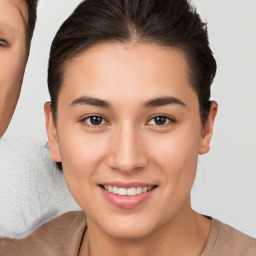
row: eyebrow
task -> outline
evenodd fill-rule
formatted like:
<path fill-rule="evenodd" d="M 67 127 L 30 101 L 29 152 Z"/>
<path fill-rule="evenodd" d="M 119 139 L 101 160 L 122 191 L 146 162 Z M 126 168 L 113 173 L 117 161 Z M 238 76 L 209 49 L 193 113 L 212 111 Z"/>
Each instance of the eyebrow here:
<path fill-rule="evenodd" d="M 72 106 L 81 105 L 90 105 L 99 107 L 108 108 L 110 107 L 110 105 L 107 101 L 96 98 L 88 97 L 84 96 L 79 98 L 78 98 L 71 102 L 73 103 L 69 104 Z"/>
<path fill-rule="evenodd" d="M 7 27 L 8 29 L 9 32 L 10 30 L 13 31 L 15 30 L 13 26 L 10 26 L 10 25 L 0 21 L 0 28 L 3 32 L 4 29 L 5 31 Z"/>
<path fill-rule="evenodd" d="M 182 106 L 186 106 L 186 104 L 182 101 L 179 99 L 175 97 L 159 97 L 161 98 L 156 98 L 148 101 L 143 105 L 147 108 L 154 107 L 165 106 L 163 105 L 173 104 L 177 104 Z"/>
<path fill-rule="evenodd" d="M 8 27 L 6 28 L 10 29 L 14 31 L 15 30 L 15 26 L 14 28 L 13 26 L 1 21 L 0 22 L 0 26 L 4 27 Z M 26 27 L 27 27 L 27 23 L 25 18 L 20 8 L 19 9 L 19 13 L 25 26 Z"/>
<path fill-rule="evenodd" d="M 153 107 L 157 107 L 172 104 L 177 104 L 182 106 L 186 106 L 186 104 L 184 102 L 177 98 L 173 97 L 161 97 L 153 99 L 152 99 L 146 102 L 145 101 L 144 107 L 148 108 Z M 101 99 L 90 97 L 83 96 L 83 97 L 78 98 L 71 102 L 70 106 L 83 105 L 88 105 L 105 108 L 110 108 L 110 104 L 106 101 Z"/>

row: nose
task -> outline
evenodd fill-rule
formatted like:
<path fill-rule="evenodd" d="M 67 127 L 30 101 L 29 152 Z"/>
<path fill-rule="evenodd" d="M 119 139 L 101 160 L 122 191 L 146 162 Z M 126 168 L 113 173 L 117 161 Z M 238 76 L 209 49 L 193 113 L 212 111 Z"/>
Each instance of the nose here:
<path fill-rule="evenodd" d="M 111 139 L 110 151 L 109 152 L 108 163 L 111 168 L 127 174 L 133 171 L 142 169 L 146 167 L 148 163 L 147 155 L 143 146 L 143 139 L 140 133 L 136 129 L 129 126 L 126 126 L 115 131 Z"/>

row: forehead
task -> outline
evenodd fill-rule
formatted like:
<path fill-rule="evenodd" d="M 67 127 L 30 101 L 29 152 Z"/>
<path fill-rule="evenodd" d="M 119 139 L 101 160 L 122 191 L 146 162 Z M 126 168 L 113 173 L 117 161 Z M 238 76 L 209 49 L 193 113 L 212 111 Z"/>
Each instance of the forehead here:
<path fill-rule="evenodd" d="M 9 26 L 14 28 L 18 28 L 19 26 L 24 24 L 27 25 L 28 21 L 28 11 L 26 2 L 23 0 L 0 0 L 0 26 Z"/>
<path fill-rule="evenodd" d="M 62 94 L 65 98 L 73 99 L 83 95 L 96 96 L 101 98 L 110 99 L 119 98 L 143 101 L 147 98 L 153 98 L 157 96 L 168 95 L 185 97 L 190 95 L 193 90 L 189 80 L 188 67 L 185 55 L 182 51 L 166 47 L 151 44 L 131 43 L 127 44 L 113 43 L 105 43 L 93 46 L 67 64 L 65 69 L 64 80 L 62 84 L 59 96 Z"/>
<path fill-rule="evenodd" d="M 125 44 L 117 43 L 102 43 L 93 46 L 82 53 L 68 63 L 67 64 L 65 70 L 65 80 L 70 79 L 74 80 L 75 79 L 86 75 L 87 79 L 100 81 L 104 79 L 106 83 L 108 79 L 115 81 L 119 80 L 123 82 L 128 78 L 129 83 L 142 80 L 141 82 L 153 82 L 156 84 L 169 79 L 174 80 L 180 83 L 185 81 L 189 84 L 188 73 L 188 67 L 185 54 L 180 50 L 168 47 L 164 47 L 148 43 L 129 43 Z"/>

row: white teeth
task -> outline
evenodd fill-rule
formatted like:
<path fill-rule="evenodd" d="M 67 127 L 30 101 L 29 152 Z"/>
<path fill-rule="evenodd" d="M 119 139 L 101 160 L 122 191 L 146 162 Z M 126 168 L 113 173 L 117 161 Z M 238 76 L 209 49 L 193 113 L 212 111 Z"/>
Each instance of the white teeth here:
<path fill-rule="evenodd" d="M 136 190 L 136 194 L 139 194 L 143 193 L 143 188 L 141 187 L 137 187 Z"/>
<path fill-rule="evenodd" d="M 127 189 L 125 188 L 119 188 L 118 191 L 119 196 L 120 195 L 124 195 L 122 196 L 127 195 Z"/>
<path fill-rule="evenodd" d="M 124 196 L 128 195 L 129 196 L 133 196 L 148 192 L 149 191 L 154 187 L 150 186 L 152 187 L 141 187 L 123 188 L 115 186 L 105 185 L 104 184 L 104 188 L 109 192 L 119 195 Z"/>
<path fill-rule="evenodd" d="M 114 186 L 112 188 L 112 193 L 118 194 L 118 187 Z M 108 185 L 107 188 L 106 190 L 108 190 Z"/>
<path fill-rule="evenodd" d="M 136 189 L 134 188 L 128 188 L 127 191 L 127 195 L 132 196 L 136 195 Z"/>

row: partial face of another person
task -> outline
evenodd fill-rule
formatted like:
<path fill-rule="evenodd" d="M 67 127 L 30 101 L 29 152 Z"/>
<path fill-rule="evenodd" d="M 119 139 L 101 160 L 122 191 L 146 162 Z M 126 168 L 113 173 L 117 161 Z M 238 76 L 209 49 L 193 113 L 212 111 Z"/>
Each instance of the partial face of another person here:
<path fill-rule="evenodd" d="M 0 0 L 0 76 L 0 137 L 4 134 L 9 124 L 15 109 L 19 96 L 24 74 L 28 55 L 28 52 L 26 44 L 26 28 L 28 20 L 28 16 L 26 3 L 22 0 Z"/>
<path fill-rule="evenodd" d="M 46 103 L 45 108 L 49 140 L 52 159 L 57 162 L 62 162 L 64 175 L 68 188 L 75 199 L 87 215 L 88 226 L 98 229 L 112 236 L 122 238 L 137 238 L 149 235 L 172 223 L 175 218 L 184 217 L 191 210 L 190 203 L 190 191 L 195 178 L 198 155 L 208 152 L 212 131 L 212 127 L 217 108 L 215 104 L 212 105 L 208 121 L 203 127 L 200 117 L 198 97 L 190 83 L 187 72 L 188 68 L 185 56 L 181 51 L 149 44 L 132 43 L 128 44 L 105 44 L 96 45 L 87 50 L 67 65 L 64 80 L 58 98 L 56 127 L 51 116 L 50 103 Z"/>

